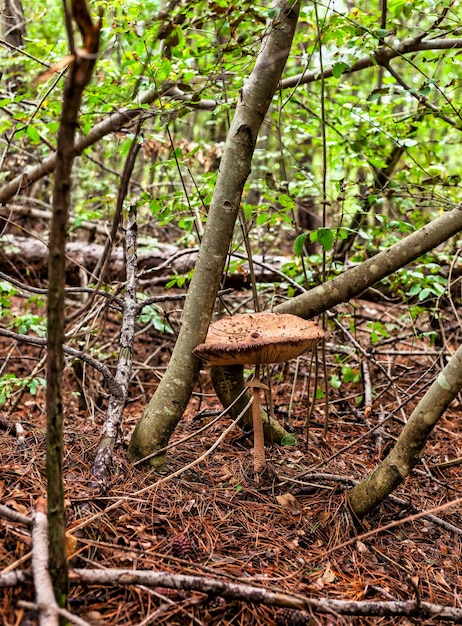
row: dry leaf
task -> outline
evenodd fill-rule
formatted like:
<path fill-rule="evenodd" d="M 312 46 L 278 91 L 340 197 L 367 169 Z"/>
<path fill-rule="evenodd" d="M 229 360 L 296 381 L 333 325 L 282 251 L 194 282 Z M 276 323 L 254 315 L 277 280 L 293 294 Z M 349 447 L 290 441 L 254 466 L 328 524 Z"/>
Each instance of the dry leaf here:
<path fill-rule="evenodd" d="M 315 581 L 314 585 L 318 590 L 322 590 L 326 584 L 333 583 L 336 579 L 336 575 L 332 570 L 330 561 L 327 561 L 326 568 L 322 576 Z"/>
<path fill-rule="evenodd" d="M 36 86 L 39 82 L 43 82 L 47 80 L 52 77 L 55 73 L 63 71 L 67 67 L 75 60 L 75 55 L 71 54 L 64 57 L 49 68 L 36 77 L 33 82 L 33 85 Z"/>
<path fill-rule="evenodd" d="M 66 531 L 65 535 L 66 545 L 66 554 L 68 559 L 70 560 L 73 554 L 75 553 L 77 545 L 77 539 L 74 535 L 69 532 Z"/>
<path fill-rule="evenodd" d="M 277 502 L 282 506 L 290 511 L 292 515 L 299 515 L 302 513 L 302 509 L 298 501 L 293 495 L 289 493 L 285 493 L 277 496 L 276 497 Z"/>
<path fill-rule="evenodd" d="M 367 546 L 363 542 L 359 541 L 356 542 L 356 547 L 357 551 L 361 554 L 365 554 L 365 553 L 369 552 L 369 550 Z"/>
<path fill-rule="evenodd" d="M 219 483 L 223 483 L 228 481 L 232 478 L 234 477 L 235 473 L 230 465 L 226 464 L 225 463 L 222 467 L 220 476 L 218 477 L 218 481 Z"/>
<path fill-rule="evenodd" d="M 442 570 L 438 571 L 435 571 L 434 574 L 435 579 L 437 583 L 445 587 L 450 589 L 451 588 L 446 579 L 442 571 Z"/>

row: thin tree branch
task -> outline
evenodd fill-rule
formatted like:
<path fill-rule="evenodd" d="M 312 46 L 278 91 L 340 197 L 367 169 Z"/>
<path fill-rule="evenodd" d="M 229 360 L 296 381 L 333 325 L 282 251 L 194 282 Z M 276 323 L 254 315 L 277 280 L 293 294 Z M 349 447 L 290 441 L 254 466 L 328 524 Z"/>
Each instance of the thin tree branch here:
<path fill-rule="evenodd" d="M 462 38 L 444 39 L 438 39 L 422 41 L 417 37 L 403 41 L 395 47 L 381 48 L 371 55 L 366 55 L 357 60 L 344 74 L 349 74 L 378 65 L 385 65 L 395 58 L 402 57 L 408 53 L 440 49 L 443 50 L 458 49 L 462 48 Z M 282 89 L 294 88 L 298 86 L 312 83 L 318 81 L 321 77 L 321 71 L 317 69 L 295 75 L 282 80 L 280 84 Z M 324 78 L 331 78 L 333 75 L 333 65 L 325 68 L 323 74 Z"/>
<path fill-rule="evenodd" d="M 112 393 L 118 396 L 122 394 L 121 390 L 113 375 L 107 366 L 93 358 L 84 352 L 63 344 L 62 348 L 65 353 L 72 357 L 80 359 L 98 371 L 103 375 L 104 380 L 110 391 Z M 35 337 L 16 333 L 12 331 L 2 328 L 0 328 L 0 336 L 4 336 L 24 343 L 41 347 L 44 347 L 48 344 L 46 338 Z"/>
<path fill-rule="evenodd" d="M 125 236 L 126 280 L 124 303 L 124 312 L 119 340 L 120 350 L 115 380 L 121 393 L 116 396 L 111 394 L 99 444 L 92 467 L 92 481 L 91 486 L 98 489 L 102 494 L 106 491 L 109 471 L 112 464 L 112 454 L 118 434 L 120 424 L 127 399 L 131 373 L 137 309 L 136 295 L 137 279 L 137 218 L 136 203 L 128 212 L 127 224 Z M 141 146 L 139 135 L 141 128 L 141 121 L 138 125 L 128 153 L 119 189 L 116 212 L 122 213 L 122 208 L 127 194 L 129 181 Z M 100 280 L 104 277 L 104 263 L 103 265 Z"/>

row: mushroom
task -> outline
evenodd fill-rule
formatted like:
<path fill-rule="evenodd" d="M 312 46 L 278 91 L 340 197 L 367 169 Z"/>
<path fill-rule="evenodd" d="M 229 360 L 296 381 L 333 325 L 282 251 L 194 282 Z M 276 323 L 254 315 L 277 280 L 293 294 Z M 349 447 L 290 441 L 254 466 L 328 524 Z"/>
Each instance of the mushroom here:
<path fill-rule="evenodd" d="M 259 379 L 259 366 L 264 364 L 285 362 L 314 347 L 324 335 L 323 329 L 314 323 L 293 315 L 261 312 L 250 314 L 241 314 L 225 317 L 211 324 L 204 343 L 198 345 L 193 351 L 194 355 L 202 359 L 206 365 L 217 366 L 240 364 L 255 365 L 255 378 L 247 385 L 251 388 L 253 397 L 252 412 L 254 435 L 254 471 L 256 476 L 262 473 L 266 466 L 264 447 L 263 427 L 260 409 L 260 389 L 269 389 Z"/>

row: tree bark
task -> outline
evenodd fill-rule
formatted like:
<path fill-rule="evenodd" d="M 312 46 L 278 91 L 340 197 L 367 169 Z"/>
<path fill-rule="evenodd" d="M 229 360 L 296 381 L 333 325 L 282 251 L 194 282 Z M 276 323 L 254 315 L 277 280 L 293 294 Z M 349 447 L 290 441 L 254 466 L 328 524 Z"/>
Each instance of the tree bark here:
<path fill-rule="evenodd" d="M 4 0 L 2 9 L 2 34 L 7 44 L 19 48 L 23 46 L 23 39 L 26 33 L 25 24 L 26 24 L 24 14 L 22 0 Z"/>
<path fill-rule="evenodd" d="M 446 366 L 438 376 L 416 407 L 408 420 L 391 452 L 369 477 L 352 489 L 349 498 L 354 513 L 359 517 L 363 517 L 374 509 L 406 478 L 422 458 L 427 440 L 434 427 L 449 405 L 455 398 L 462 388 L 462 346 L 460 346 Z"/>
<path fill-rule="evenodd" d="M 36 504 L 35 511 L 33 516 L 32 539 L 32 568 L 36 598 L 36 602 L 39 608 L 39 626 L 59 626 L 58 606 L 53 591 L 53 587 L 48 566 L 49 561 L 48 554 L 48 522 L 46 513 L 47 505 L 45 498 L 39 498 Z"/>
<path fill-rule="evenodd" d="M 47 480 L 50 571 L 58 605 L 62 607 L 66 604 L 68 583 L 65 532 L 65 519 L 64 490 L 62 470 L 63 462 L 63 398 L 62 381 L 64 365 L 63 345 L 65 337 L 65 312 L 64 299 L 65 277 L 65 249 L 72 179 L 71 175 L 74 158 L 74 142 L 83 91 L 91 78 L 99 46 L 100 25 L 93 26 L 85 0 L 77 0 L 72 4 L 73 16 L 88 48 L 89 58 L 81 59 L 77 57 L 71 66 L 65 83 L 57 145 L 57 153 L 53 192 L 53 207 L 49 241 L 47 317 L 47 384 L 46 393 L 47 427 L 46 468 Z M 67 15 L 66 26 L 72 28 L 72 17 Z M 74 36 L 68 31 L 72 52 Z"/>
<path fill-rule="evenodd" d="M 240 205 L 243 188 L 249 173 L 257 136 L 277 87 L 290 50 L 298 18 L 299 2 L 291 3 L 281 0 L 277 3 L 280 10 L 263 42 L 254 68 L 240 93 L 233 121 L 229 130 L 194 274 L 189 289 L 183 313 L 182 326 L 169 366 L 156 392 L 138 423 L 133 434 L 128 451 L 130 460 L 139 460 L 167 444 L 188 403 L 199 372 L 200 362 L 192 353 L 193 348 L 204 340 L 212 313 Z M 165 468 L 165 455 L 151 458 L 150 463 L 158 468 Z"/>

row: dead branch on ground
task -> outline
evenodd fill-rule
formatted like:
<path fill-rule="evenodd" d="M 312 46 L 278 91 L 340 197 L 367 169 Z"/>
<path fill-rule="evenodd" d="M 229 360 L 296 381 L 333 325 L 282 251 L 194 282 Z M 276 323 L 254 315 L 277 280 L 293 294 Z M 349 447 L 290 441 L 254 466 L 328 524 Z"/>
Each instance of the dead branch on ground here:
<path fill-rule="evenodd" d="M 315 599 L 299 595 L 294 595 L 250 585 L 225 581 L 215 578 L 137 570 L 101 569 L 75 569 L 70 574 L 70 582 L 77 583 L 130 585 L 137 584 L 181 590 L 194 591 L 235 600 L 280 607 L 287 607 L 310 612 L 358 616 L 405 616 L 426 619 L 434 617 L 457 623 L 462 623 L 462 609 L 418 601 L 361 601 L 337 600 L 326 598 Z"/>

